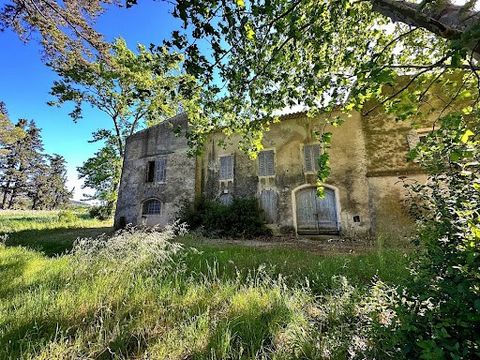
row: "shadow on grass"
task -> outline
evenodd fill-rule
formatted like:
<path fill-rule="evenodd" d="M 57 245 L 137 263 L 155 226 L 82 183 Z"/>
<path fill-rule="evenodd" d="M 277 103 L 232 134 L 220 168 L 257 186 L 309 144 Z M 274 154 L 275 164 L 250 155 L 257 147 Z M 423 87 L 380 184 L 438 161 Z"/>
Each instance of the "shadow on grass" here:
<path fill-rule="evenodd" d="M 10 233 L 5 244 L 8 246 L 23 246 L 43 253 L 48 256 L 55 256 L 63 254 L 71 250 L 76 239 L 81 238 L 96 237 L 102 234 L 109 234 L 113 232 L 113 228 L 109 227 L 98 227 L 94 228 L 60 228 L 37 230 L 39 229 L 26 230 Z"/>

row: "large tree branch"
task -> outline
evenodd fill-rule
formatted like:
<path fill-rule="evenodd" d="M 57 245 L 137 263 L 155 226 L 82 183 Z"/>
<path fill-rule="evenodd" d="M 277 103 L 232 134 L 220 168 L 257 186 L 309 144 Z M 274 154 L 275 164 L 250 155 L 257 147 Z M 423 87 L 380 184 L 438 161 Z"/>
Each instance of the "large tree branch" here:
<path fill-rule="evenodd" d="M 425 6 L 401 0 L 370 0 L 373 6 L 373 10 L 391 19 L 396 22 L 401 22 L 409 25 L 423 28 L 439 36 L 449 40 L 460 40 L 464 34 L 480 23 L 480 14 L 474 10 L 452 4 L 447 1 L 442 3 L 442 5 Z M 474 40 L 465 44 L 465 47 L 470 49 L 478 56 L 480 56 L 480 47 L 477 40 Z"/>

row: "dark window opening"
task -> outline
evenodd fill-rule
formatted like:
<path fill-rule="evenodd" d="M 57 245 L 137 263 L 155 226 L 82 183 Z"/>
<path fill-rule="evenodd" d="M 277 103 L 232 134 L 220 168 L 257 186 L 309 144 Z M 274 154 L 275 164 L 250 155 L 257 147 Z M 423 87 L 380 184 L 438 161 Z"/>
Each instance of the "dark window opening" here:
<path fill-rule="evenodd" d="M 155 161 L 150 161 L 147 163 L 146 176 L 146 181 L 147 183 L 151 183 L 154 182 L 155 174 Z"/>

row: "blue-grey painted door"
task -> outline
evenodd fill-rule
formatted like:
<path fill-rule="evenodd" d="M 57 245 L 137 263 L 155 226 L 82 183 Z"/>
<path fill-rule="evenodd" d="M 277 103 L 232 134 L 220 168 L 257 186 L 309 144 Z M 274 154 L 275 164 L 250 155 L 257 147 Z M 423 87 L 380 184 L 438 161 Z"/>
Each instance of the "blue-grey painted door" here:
<path fill-rule="evenodd" d="M 315 187 L 303 189 L 298 191 L 296 197 L 297 232 L 300 234 L 330 234 L 338 232 L 338 224 L 336 204 L 335 193 L 332 189 L 325 188 L 325 198 L 318 198 Z"/>

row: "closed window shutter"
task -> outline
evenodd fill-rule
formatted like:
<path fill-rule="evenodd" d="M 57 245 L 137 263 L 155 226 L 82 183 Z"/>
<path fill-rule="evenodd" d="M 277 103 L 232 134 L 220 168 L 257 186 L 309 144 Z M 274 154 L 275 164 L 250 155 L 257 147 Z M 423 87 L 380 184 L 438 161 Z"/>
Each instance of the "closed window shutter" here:
<path fill-rule="evenodd" d="M 233 179 L 233 156 L 231 155 L 229 156 L 224 156 L 220 157 L 220 180 L 226 180 Z"/>
<path fill-rule="evenodd" d="M 166 180 L 166 165 L 167 159 L 165 158 L 160 158 L 155 162 L 156 164 L 156 182 L 165 182 Z"/>
<path fill-rule="evenodd" d="M 305 167 L 305 171 L 308 172 L 312 171 L 313 165 L 312 156 L 311 156 L 312 154 L 308 145 L 305 145 L 304 148 Z"/>
<path fill-rule="evenodd" d="M 273 150 L 267 150 L 265 151 L 261 151 L 258 158 L 259 160 L 259 176 L 271 176 L 275 175 L 275 163 L 274 158 L 275 154 Z"/>
<path fill-rule="evenodd" d="M 317 159 L 319 158 L 320 154 L 320 145 L 318 144 L 314 144 L 312 145 L 305 145 L 304 147 L 305 167 L 305 171 L 308 172 L 313 172 L 317 170 L 318 170 L 318 166 Z"/>
<path fill-rule="evenodd" d="M 267 174 L 268 176 L 272 176 L 275 175 L 275 152 L 272 150 L 270 150 L 266 152 L 266 164 Z"/>
<path fill-rule="evenodd" d="M 263 190 L 260 195 L 260 206 L 264 211 L 265 219 L 267 223 L 275 223 L 277 219 L 277 193 L 272 190 Z"/>
<path fill-rule="evenodd" d="M 233 179 L 233 156 L 229 156 L 228 159 L 229 157 L 228 173 L 228 177 L 229 179 Z"/>

